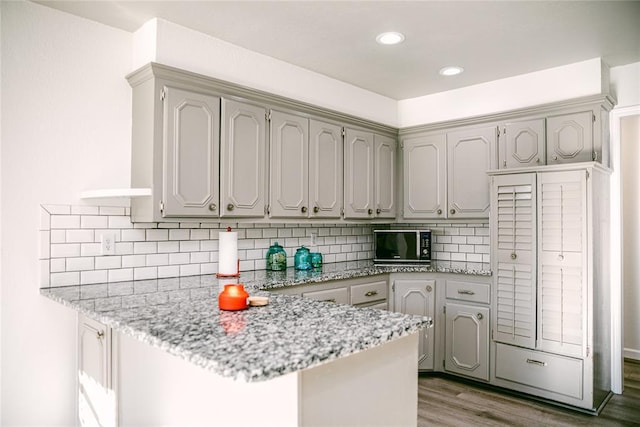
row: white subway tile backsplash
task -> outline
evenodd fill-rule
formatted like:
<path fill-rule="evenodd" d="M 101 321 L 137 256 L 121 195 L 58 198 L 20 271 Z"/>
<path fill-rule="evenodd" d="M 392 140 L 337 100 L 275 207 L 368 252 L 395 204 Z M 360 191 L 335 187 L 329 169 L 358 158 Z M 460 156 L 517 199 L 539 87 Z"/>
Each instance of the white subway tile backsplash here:
<path fill-rule="evenodd" d="M 40 230 L 45 230 L 40 234 L 41 287 L 78 284 L 89 286 L 94 283 L 140 280 L 203 274 L 215 274 L 218 267 L 219 231 L 230 227 L 238 233 L 238 253 L 241 271 L 266 268 L 265 254 L 269 246 L 277 241 L 283 246 L 287 254 L 288 265 L 293 265 L 293 255 L 301 244 L 324 254 L 324 263 L 369 259 L 373 257 L 373 229 L 384 226 L 332 224 L 315 224 L 209 223 L 186 222 L 180 223 L 130 223 L 129 208 L 117 207 L 105 207 L 48 205 L 41 210 Z M 430 228 L 433 232 L 432 259 L 460 262 L 489 262 L 489 229 L 487 224 L 392 224 L 390 228 Z M 101 255 L 101 236 L 105 233 L 113 233 L 116 239 L 115 255 Z M 315 234 L 315 244 L 311 246 L 310 235 Z"/>

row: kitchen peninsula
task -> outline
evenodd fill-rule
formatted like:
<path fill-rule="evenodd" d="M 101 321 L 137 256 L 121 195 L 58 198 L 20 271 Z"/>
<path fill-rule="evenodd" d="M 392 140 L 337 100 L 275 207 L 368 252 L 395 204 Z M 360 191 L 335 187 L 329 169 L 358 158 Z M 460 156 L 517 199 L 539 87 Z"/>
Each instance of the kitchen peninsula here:
<path fill-rule="evenodd" d="M 369 308 L 361 308 L 269 292 L 280 287 L 343 278 L 387 273 L 387 269 L 360 262 L 334 267 L 326 266 L 326 272 L 296 276 L 294 272 L 248 272 L 239 279 L 251 295 L 266 295 L 270 300 L 268 305 L 235 312 L 219 311 L 216 297 L 223 282 L 211 275 L 42 289 L 41 294 L 80 312 L 80 326 L 84 320 L 98 325 L 94 335 L 104 347 L 113 342 L 113 348 L 107 358 L 110 377 L 103 386 L 107 391 L 101 400 L 112 414 L 113 424 L 283 425 L 415 425 L 417 406 L 417 360 L 418 330 L 430 326 L 431 319 Z M 93 417 L 100 417 L 95 398 L 85 396 L 90 388 L 83 379 L 82 328 L 80 339 L 80 417 L 85 407 Z"/>

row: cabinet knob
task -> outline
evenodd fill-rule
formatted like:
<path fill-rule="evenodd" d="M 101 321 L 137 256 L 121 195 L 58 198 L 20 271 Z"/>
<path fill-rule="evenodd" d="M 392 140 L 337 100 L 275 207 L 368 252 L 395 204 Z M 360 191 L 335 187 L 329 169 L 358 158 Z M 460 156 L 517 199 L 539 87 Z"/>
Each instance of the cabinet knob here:
<path fill-rule="evenodd" d="M 559 261 L 563 261 L 564 260 L 564 256 L 561 254 L 560 255 L 559 254 L 557 258 Z"/>
<path fill-rule="evenodd" d="M 376 209 L 376 214 L 378 214 L 378 215 L 383 211 L 379 208 Z"/>
<path fill-rule="evenodd" d="M 441 215 L 443 211 L 441 210 L 443 209 L 438 209 L 437 212 L 438 215 Z"/>
<path fill-rule="evenodd" d="M 449 213 L 451 214 L 455 214 L 456 212 L 456 210 L 452 208 L 453 209 L 450 209 Z"/>
<path fill-rule="evenodd" d="M 517 254 L 514 252 L 515 253 L 511 253 L 511 259 L 515 260 L 517 258 Z"/>
<path fill-rule="evenodd" d="M 301 211 L 302 213 L 306 213 L 307 212 L 307 208 L 308 207 L 305 206 L 301 207 Z"/>
<path fill-rule="evenodd" d="M 97 339 L 102 340 L 104 337 L 104 330 L 103 332 L 102 330 L 97 332 L 96 337 Z"/>
<path fill-rule="evenodd" d="M 316 206 L 313 208 L 313 212 L 316 213 L 318 213 L 320 209 L 318 208 L 320 207 Z"/>
<path fill-rule="evenodd" d="M 215 204 L 210 204 L 208 208 L 209 208 L 210 211 L 215 212 L 217 209 L 217 205 Z"/>
<path fill-rule="evenodd" d="M 558 160 L 558 159 L 557 155 L 554 155 L 553 158 L 553 160 Z"/>
<path fill-rule="evenodd" d="M 540 158 L 536 158 L 536 163 L 540 163 Z"/>
<path fill-rule="evenodd" d="M 232 203 L 229 203 L 227 206 L 227 210 L 229 211 L 233 211 L 235 207 Z"/>
<path fill-rule="evenodd" d="M 507 165 L 507 164 L 506 160 L 503 160 L 503 166 L 506 167 Z"/>
<path fill-rule="evenodd" d="M 483 314 L 481 313 L 477 313 L 476 317 L 477 317 L 478 320 L 482 320 L 483 318 Z"/>
<path fill-rule="evenodd" d="M 433 289 L 431 285 L 427 285 L 426 287 L 426 291 L 428 292 L 432 292 Z"/>
<path fill-rule="evenodd" d="M 369 215 L 373 214 L 373 210 L 372 209 L 368 209 L 368 213 Z"/>

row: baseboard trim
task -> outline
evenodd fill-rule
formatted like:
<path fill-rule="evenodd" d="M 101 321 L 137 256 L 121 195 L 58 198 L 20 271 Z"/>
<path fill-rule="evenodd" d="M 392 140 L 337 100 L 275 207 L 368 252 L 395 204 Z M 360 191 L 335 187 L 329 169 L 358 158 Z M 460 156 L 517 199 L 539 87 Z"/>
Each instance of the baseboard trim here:
<path fill-rule="evenodd" d="M 624 354 L 624 358 L 626 359 L 630 359 L 638 361 L 640 361 L 640 350 L 636 349 L 634 349 L 624 348 L 623 352 Z"/>

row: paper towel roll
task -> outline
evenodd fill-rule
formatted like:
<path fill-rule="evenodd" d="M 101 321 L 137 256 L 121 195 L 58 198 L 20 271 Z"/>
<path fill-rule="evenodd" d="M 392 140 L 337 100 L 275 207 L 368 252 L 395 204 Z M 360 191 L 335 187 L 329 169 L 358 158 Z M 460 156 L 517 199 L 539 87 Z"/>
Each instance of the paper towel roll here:
<path fill-rule="evenodd" d="M 229 231 L 221 231 L 219 234 L 219 259 L 218 276 L 237 276 L 239 272 L 237 244 L 237 232 Z"/>

